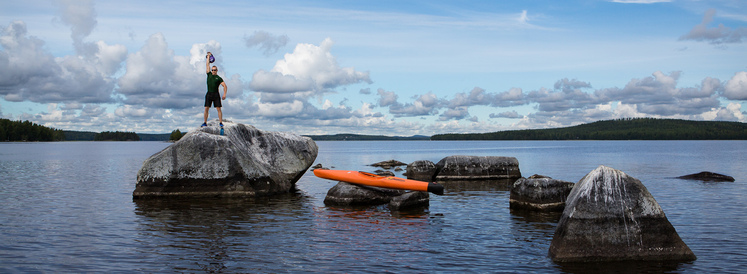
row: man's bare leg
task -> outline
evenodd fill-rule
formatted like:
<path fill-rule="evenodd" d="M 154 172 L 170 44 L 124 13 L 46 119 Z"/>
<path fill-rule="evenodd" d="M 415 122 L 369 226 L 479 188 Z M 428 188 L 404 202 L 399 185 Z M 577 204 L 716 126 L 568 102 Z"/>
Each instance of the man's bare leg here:
<path fill-rule="evenodd" d="M 209 108 L 210 107 L 205 107 L 204 114 L 204 123 L 207 123 Z"/>
<path fill-rule="evenodd" d="M 221 107 L 216 107 L 217 111 L 218 111 L 219 119 L 219 123 L 222 123 L 222 112 Z"/>

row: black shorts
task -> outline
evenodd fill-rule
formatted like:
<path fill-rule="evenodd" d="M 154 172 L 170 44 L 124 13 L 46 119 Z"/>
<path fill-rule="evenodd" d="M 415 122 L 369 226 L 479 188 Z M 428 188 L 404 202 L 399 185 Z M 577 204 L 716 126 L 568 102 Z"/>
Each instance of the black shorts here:
<path fill-rule="evenodd" d="M 204 106 L 206 107 L 210 107 L 212 102 L 214 107 L 219 108 L 217 107 L 222 107 L 221 100 L 221 98 L 219 92 L 207 92 L 205 98 L 205 102 Z"/>

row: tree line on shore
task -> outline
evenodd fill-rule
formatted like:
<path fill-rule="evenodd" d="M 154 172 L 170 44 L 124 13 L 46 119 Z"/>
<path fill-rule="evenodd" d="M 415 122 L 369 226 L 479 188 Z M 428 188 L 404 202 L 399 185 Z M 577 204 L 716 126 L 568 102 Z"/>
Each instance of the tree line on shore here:
<path fill-rule="evenodd" d="M 94 136 L 94 141 L 140 141 L 140 137 L 134 132 L 124 132 L 116 131 L 114 132 L 106 131 L 98 133 Z"/>
<path fill-rule="evenodd" d="M 167 140 L 175 141 L 179 140 L 183 135 L 178 129 L 169 134 L 139 134 L 134 132 L 110 131 L 101 132 L 71 131 L 56 129 L 36 124 L 27 120 L 25 121 L 14 121 L 7 119 L 0 118 L 0 142 L 22 142 L 26 141 L 31 142 L 68 141 L 169 141 Z"/>
<path fill-rule="evenodd" d="M 62 130 L 54 129 L 33 123 L 29 121 L 12 121 L 8 119 L 0 119 L 0 141 L 65 141 L 65 136 Z"/>
<path fill-rule="evenodd" d="M 515 130 L 486 133 L 458 134 L 441 134 L 430 136 L 422 136 L 400 137 L 347 134 L 325 135 L 307 135 L 316 141 L 375 140 L 747 140 L 747 124 L 738 122 L 704 121 L 646 118 L 627 118 L 623 119 L 600 121 L 564 128 Z M 178 128 L 169 134 L 139 134 L 132 132 L 98 132 L 68 131 L 50 128 L 27 121 L 13 121 L 6 119 L 0 119 L 0 141 L 133 141 L 177 141 L 184 135 Z"/>
<path fill-rule="evenodd" d="M 668 119 L 644 118 L 626 118 L 622 119 L 600 121 L 564 128 L 515 130 L 486 133 L 462 134 L 441 134 L 432 136 L 430 140 L 747 140 L 747 124 L 736 122 L 708 121 L 699 121 Z"/>

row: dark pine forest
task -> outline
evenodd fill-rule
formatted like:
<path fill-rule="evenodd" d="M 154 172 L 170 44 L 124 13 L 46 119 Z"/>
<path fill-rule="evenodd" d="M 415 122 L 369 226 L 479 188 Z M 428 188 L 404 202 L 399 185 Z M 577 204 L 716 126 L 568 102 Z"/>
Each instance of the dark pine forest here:
<path fill-rule="evenodd" d="M 432 136 L 430 140 L 747 140 L 747 124 L 736 122 L 704 121 L 698 121 L 667 119 L 641 118 L 628 118 L 624 119 L 600 121 L 570 127 L 547 129 L 516 130 L 487 133 L 463 134 L 441 134 Z"/>

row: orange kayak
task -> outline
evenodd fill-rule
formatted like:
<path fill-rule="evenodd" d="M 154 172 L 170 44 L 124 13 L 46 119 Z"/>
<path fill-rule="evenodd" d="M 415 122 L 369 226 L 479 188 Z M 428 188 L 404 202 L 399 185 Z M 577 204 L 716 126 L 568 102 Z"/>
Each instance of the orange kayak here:
<path fill-rule="evenodd" d="M 439 184 L 401 178 L 388 176 L 383 176 L 360 171 L 339 170 L 319 169 L 314 169 L 314 175 L 321 178 L 346 182 L 356 184 L 379 187 L 385 188 L 431 192 L 438 195 L 443 195 L 443 186 Z"/>

